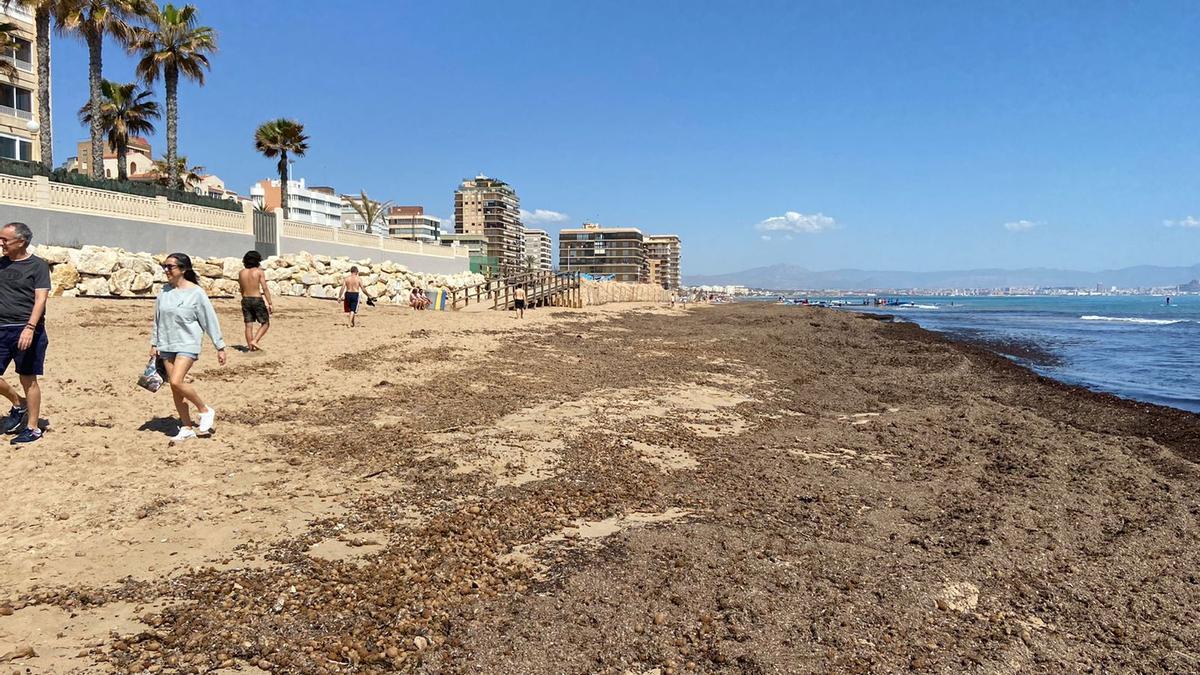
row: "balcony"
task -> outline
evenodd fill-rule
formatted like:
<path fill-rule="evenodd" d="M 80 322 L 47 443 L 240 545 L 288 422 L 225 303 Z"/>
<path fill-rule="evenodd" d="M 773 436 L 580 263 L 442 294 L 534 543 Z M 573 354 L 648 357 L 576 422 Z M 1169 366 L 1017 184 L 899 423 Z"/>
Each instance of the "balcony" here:
<path fill-rule="evenodd" d="M 33 112 L 22 110 L 5 105 L 0 105 L 0 115 L 5 115 L 28 121 L 33 119 Z"/>

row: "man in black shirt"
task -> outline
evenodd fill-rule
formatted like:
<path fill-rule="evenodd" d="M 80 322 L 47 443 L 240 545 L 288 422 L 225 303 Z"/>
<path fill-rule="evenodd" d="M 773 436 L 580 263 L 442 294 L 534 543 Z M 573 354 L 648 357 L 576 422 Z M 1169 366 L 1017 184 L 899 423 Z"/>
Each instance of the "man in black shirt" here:
<path fill-rule="evenodd" d="M 7 370 L 9 363 L 13 362 L 25 395 L 23 400 L 4 379 L 0 378 L 0 394 L 12 402 L 13 406 L 8 415 L 0 420 L 0 432 L 17 435 L 10 443 L 14 445 L 36 442 L 42 434 L 38 425 L 41 403 L 41 395 L 38 376 L 42 375 L 48 341 L 44 327 L 45 309 L 51 286 L 49 265 L 46 261 L 28 252 L 33 233 L 25 223 L 11 222 L 0 228 L 0 249 L 4 253 L 0 260 L 0 376 Z"/>

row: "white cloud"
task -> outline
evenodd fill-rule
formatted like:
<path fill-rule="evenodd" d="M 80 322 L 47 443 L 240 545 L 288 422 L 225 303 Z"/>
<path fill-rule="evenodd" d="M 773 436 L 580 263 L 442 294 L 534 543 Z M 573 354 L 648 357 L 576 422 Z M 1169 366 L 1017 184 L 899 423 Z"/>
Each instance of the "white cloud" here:
<path fill-rule="evenodd" d="M 1004 223 L 1003 227 L 1007 230 L 1013 232 L 1027 231 L 1042 224 L 1041 223 L 1025 220 L 1019 220 L 1010 222 Z"/>
<path fill-rule="evenodd" d="M 522 221 L 527 224 L 540 224 L 559 223 L 569 221 L 570 217 L 564 213 L 543 209 L 536 209 L 532 211 L 521 209 L 520 213 Z"/>
<path fill-rule="evenodd" d="M 771 236 L 767 235 L 761 235 L 761 240 L 766 241 L 771 241 Z"/>
<path fill-rule="evenodd" d="M 815 234 L 837 227 L 837 223 L 833 218 L 820 213 L 810 215 L 792 211 L 788 211 L 783 215 L 768 218 L 756 224 L 755 228 L 760 231 L 767 232 L 777 232 Z"/>
<path fill-rule="evenodd" d="M 1178 221 L 1164 220 L 1163 224 L 1168 227 L 1196 228 L 1200 228 L 1200 219 L 1192 216 L 1188 216 L 1183 219 Z"/>

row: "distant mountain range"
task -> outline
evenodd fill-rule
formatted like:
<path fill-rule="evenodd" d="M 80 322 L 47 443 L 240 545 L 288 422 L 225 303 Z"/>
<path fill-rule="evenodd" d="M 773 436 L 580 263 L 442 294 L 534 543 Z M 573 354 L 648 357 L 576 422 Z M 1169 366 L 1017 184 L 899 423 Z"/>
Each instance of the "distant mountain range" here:
<path fill-rule="evenodd" d="M 1184 267 L 1170 267 L 1145 265 L 1095 272 L 1089 272 L 1046 268 L 1006 269 L 983 269 L 930 272 L 847 270 L 815 271 L 785 263 L 725 274 L 688 276 L 684 281 L 689 285 L 738 285 L 775 290 L 794 289 L 818 290 L 823 289 L 859 290 L 921 288 L 925 289 L 944 288 L 1063 287 L 1093 288 L 1098 284 L 1105 288 L 1112 286 L 1124 288 L 1156 286 L 1172 286 L 1200 278 L 1200 264 Z"/>

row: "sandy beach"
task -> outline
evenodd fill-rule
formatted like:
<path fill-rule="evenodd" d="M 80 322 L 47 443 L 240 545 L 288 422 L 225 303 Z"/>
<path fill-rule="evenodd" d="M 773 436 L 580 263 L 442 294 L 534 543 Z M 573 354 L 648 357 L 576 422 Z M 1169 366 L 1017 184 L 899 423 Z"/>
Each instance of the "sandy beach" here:
<path fill-rule="evenodd" d="M 1200 416 L 1094 394 L 1046 380 L 978 347 L 953 343 L 918 328 L 831 310 L 747 305 L 682 308 L 632 304 L 530 311 L 523 322 L 493 311 L 416 312 L 394 307 L 367 308 L 359 328 L 348 330 L 336 303 L 284 298 L 262 353 L 233 352 L 223 369 L 207 344 L 193 381 L 218 414 L 215 436 L 169 447 L 173 411 L 169 391 L 151 394 L 134 386 L 147 354 L 151 302 L 55 298 L 49 306 L 50 348 L 43 388 L 50 433 L 32 447 L 0 446 L 0 672 L 585 673 L 1200 672 L 1200 496 Z M 228 343 L 242 345 L 240 314 L 234 301 L 216 302 Z"/>

